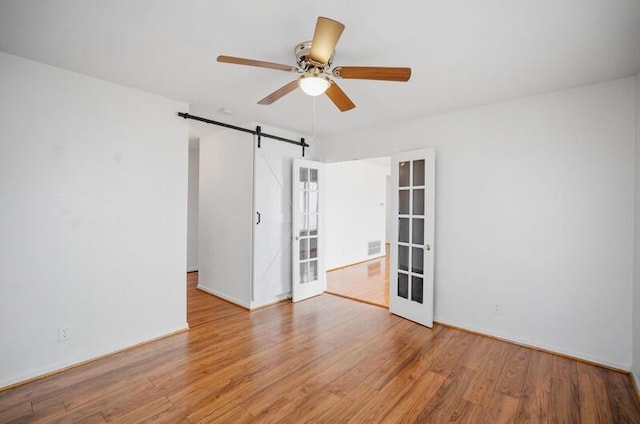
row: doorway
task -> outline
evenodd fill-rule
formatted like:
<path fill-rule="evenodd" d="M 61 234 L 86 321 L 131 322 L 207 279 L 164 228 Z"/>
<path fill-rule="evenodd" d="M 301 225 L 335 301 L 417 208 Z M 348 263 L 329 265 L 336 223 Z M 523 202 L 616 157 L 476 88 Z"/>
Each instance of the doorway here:
<path fill-rule="evenodd" d="M 326 292 L 332 294 L 381 307 L 385 308 L 389 308 L 389 245 L 386 245 L 384 256 L 375 259 L 333 270 L 327 272 L 327 288 Z"/>
<path fill-rule="evenodd" d="M 187 270 L 186 286 L 187 293 L 194 292 L 197 285 L 198 271 L 198 220 L 199 186 L 199 139 L 194 137 L 190 137 L 189 142 L 188 167 L 188 188 L 187 211 Z M 193 305 L 189 301 L 190 297 L 188 294 L 187 299 L 187 322 L 191 325 L 189 312 L 193 309 Z"/>
<path fill-rule="evenodd" d="M 377 158 L 325 164 L 326 196 L 325 209 L 327 242 L 326 246 L 327 280 L 327 293 L 336 295 L 386 308 L 389 308 L 389 265 L 390 215 L 390 157 Z"/>

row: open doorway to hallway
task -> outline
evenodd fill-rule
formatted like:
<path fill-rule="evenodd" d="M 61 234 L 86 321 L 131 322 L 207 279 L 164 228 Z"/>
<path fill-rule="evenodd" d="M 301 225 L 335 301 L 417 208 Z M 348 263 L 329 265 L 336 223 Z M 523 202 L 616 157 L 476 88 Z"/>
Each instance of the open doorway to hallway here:
<path fill-rule="evenodd" d="M 198 268 L 198 220 L 199 198 L 199 139 L 190 136 L 189 143 L 188 168 L 188 187 L 187 220 L 187 267 L 186 288 L 188 295 L 192 289 L 194 291 L 197 284 Z M 187 321 L 190 326 L 194 324 L 189 321 L 191 317 L 191 309 L 194 305 L 188 301 L 187 304 Z"/>
<path fill-rule="evenodd" d="M 327 273 L 327 293 L 333 294 L 370 304 L 386 308 L 389 308 L 389 246 L 386 244 L 386 254 L 382 257 L 333 270 Z"/>
<path fill-rule="evenodd" d="M 327 266 L 327 292 L 351 299 L 387 308 L 389 304 L 389 251 L 387 243 L 390 239 L 390 157 L 377 158 L 325 164 L 325 175 L 326 198 L 325 205 L 325 226 L 326 238 L 325 255 Z"/>

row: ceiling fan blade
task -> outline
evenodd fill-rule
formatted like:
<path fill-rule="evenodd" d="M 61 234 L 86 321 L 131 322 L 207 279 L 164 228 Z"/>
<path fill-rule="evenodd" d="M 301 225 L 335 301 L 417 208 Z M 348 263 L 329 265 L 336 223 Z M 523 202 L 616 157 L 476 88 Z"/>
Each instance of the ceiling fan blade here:
<path fill-rule="evenodd" d="M 411 68 L 405 67 L 360 67 L 344 66 L 334 68 L 332 74 L 336 77 L 346 79 L 361 79 L 376 80 L 407 82 L 411 76 Z"/>
<path fill-rule="evenodd" d="M 335 49 L 337 43 L 345 27 L 342 23 L 336 21 L 325 17 L 318 17 L 312 42 L 311 49 L 309 56 L 313 61 L 324 64 L 328 63 Z"/>
<path fill-rule="evenodd" d="M 340 111 L 344 112 L 355 108 L 355 105 L 336 83 L 333 81 L 331 81 L 331 86 L 324 92 L 338 108 Z"/>
<path fill-rule="evenodd" d="M 261 61 L 243 58 L 228 56 L 221 55 L 217 57 L 217 62 L 236 64 L 266 68 L 279 70 L 291 72 L 296 72 L 299 70 L 293 66 L 275 63 L 271 62 Z"/>
<path fill-rule="evenodd" d="M 298 80 L 294 80 L 270 94 L 258 102 L 258 104 L 263 105 L 269 105 L 273 103 L 281 98 L 287 94 L 295 90 L 298 86 Z"/>

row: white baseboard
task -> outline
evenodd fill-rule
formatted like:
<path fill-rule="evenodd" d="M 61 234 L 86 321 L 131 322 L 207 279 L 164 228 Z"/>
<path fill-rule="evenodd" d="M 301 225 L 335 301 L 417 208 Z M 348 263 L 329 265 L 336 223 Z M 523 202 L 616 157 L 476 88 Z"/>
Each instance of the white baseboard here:
<path fill-rule="evenodd" d="M 326 268 L 326 272 L 329 272 L 338 270 L 361 264 L 366 262 L 384 258 L 386 257 L 386 253 L 381 254 L 376 254 L 369 256 L 367 256 L 359 260 L 355 261 L 351 261 L 345 264 L 336 266 L 334 265 Z"/>
<path fill-rule="evenodd" d="M 198 289 L 210 294 L 242 307 L 246 309 L 251 309 L 251 305 L 248 303 L 237 299 L 231 296 L 226 295 L 217 291 L 198 284 L 197 287 Z"/>
<path fill-rule="evenodd" d="M 262 308 L 278 303 L 282 301 L 291 297 L 291 293 L 287 293 L 277 296 L 271 297 L 267 299 L 260 299 L 256 301 L 251 302 L 251 310 Z"/>
<path fill-rule="evenodd" d="M 210 294 L 247 309 L 252 310 L 263 308 L 270 305 L 277 303 L 290 297 L 291 295 L 290 293 L 282 294 L 278 296 L 274 296 L 272 297 L 259 299 L 255 301 L 248 303 L 222 293 L 218 291 L 201 285 L 197 285 L 198 289 Z"/>
<path fill-rule="evenodd" d="M 434 322 L 436 322 L 480 334 L 485 335 L 508 342 L 514 343 L 522 346 L 545 351 L 550 353 L 554 353 L 596 364 L 624 372 L 630 372 L 631 368 L 630 364 L 625 364 L 607 360 L 602 358 L 598 358 L 590 355 L 554 346 L 550 346 L 544 343 L 536 342 L 520 338 L 502 334 L 477 328 L 473 326 L 459 323 L 434 317 Z"/>
<path fill-rule="evenodd" d="M 22 384 L 48 376 L 104 357 L 110 355 L 133 348 L 139 345 L 146 344 L 189 329 L 189 325 L 186 323 L 183 325 L 159 335 L 145 338 L 120 346 L 113 346 L 104 350 L 86 355 L 75 357 L 71 359 L 45 366 L 24 374 L 7 378 L 0 380 L 0 390 L 13 386 Z"/>

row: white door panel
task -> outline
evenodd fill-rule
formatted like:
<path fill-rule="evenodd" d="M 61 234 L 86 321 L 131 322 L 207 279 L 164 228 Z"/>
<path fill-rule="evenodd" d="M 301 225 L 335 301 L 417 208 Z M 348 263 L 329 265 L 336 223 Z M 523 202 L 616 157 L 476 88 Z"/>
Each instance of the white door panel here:
<path fill-rule="evenodd" d="M 269 139 L 262 139 L 260 148 L 255 147 L 254 160 L 254 206 L 255 210 L 254 223 L 252 307 L 257 307 L 286 298 L 291 293 L 291 229 L 292 225 L 291 214 L 292 209 L 291 194 L 291 165 L 294 157 L 299 157 L 301 151 L 299 147 Z"/>
<path fill-rule="evenodd" d="M 433 327 L 434 259 L 435 165 L 435 151 L 430 149 L 406 152 L 394 155 L 391 162 L 392 170 L 391 181 L 393 185 L 391 250 L 390 255 L 389 303 L 390 312 L 429 327 Z"/>

